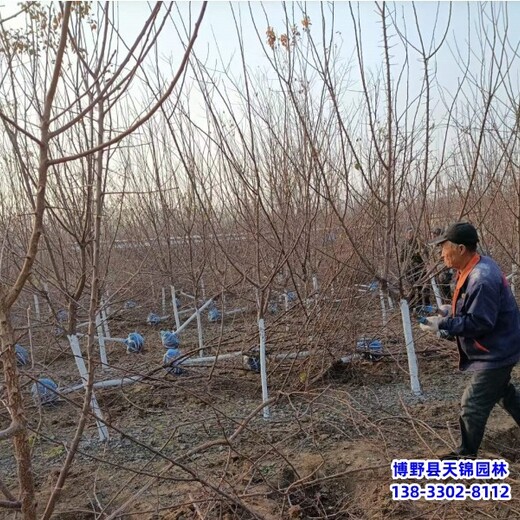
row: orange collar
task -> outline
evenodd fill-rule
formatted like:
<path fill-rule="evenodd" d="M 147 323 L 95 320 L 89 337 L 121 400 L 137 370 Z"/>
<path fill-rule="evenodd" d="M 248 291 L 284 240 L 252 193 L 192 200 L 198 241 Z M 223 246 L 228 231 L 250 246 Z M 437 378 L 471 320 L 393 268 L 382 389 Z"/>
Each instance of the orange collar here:
<path fill-rule="evenodd" d="M 456 315 L 455 314 L 456 308 L 456 303 L 459 296 L 460 289 L 461 289 L 470 273 L 478 262 L 480 261 L 480 256 L 477 252 L 471 259 L 466 266 L 462 271 L 458 271 L 457 276 L 457 280 L 455 290 L 453 295 L 452 304 L 452 316 Z"/>

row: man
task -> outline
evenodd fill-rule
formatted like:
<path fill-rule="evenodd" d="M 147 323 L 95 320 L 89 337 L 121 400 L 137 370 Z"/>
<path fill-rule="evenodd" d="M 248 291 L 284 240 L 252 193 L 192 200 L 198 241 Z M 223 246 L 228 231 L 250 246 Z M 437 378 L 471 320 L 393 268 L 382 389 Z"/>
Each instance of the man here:
<path fill-rule="evenodd" d="M 487 420 L 495 404 L 499 403 L 520 426 L 520 395 L 510 380 L 512 368 L 520 360 L 520 314 L 516 301 L 506 280 L 495 261 L 477 253 L 478 233 L 470 223 L 460 222 L 450 227 L 443 236 L 436 240 L 436 244 L 442 244 L 442 258 L 446 266 L 457 270 L 457 279 L 451 306 L 444 304 L 440 310 L 441 316 L 427 318 L 420 328 L 430 332 L 444 331 L 456 337 L 459 355 L 459 370 L 474 373 L 462 396 L 460 418 L 461 442 L 458 449 L 442 458 L 457 458 L 476 457 L 482 440 Z"/>
<path fill-rule="evenodd" d="M 412 294 L 410 298 L 410 306 L 425 306 L 430 304 L 430 293 L 428 285 L 425 283 L 424 278 L 426 274 L 425 257 L 426 252 L 424 247 L 422 247 L 418 239 L 414 237 L 414 232 L 413 228 L 408 228 L 406 232 L 406 237 L 401 252 L 400 258 L 405 278 L 412 288 Z"/>

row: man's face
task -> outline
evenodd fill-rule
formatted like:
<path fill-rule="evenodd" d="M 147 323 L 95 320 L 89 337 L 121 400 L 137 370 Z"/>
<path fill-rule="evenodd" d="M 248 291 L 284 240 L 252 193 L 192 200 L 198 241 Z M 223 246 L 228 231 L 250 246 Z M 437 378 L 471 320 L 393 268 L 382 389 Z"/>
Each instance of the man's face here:
<path fill-rule="evenodd" d="M 447 241 L 442 244 L 442 253 L 441 253 L 443 261 L 447 268 L 452 268 L 459 269 L 463 267 L 464 261 L 463 259 L 466 248 L 462 245 L 453 243 L 449 241 Z"/>

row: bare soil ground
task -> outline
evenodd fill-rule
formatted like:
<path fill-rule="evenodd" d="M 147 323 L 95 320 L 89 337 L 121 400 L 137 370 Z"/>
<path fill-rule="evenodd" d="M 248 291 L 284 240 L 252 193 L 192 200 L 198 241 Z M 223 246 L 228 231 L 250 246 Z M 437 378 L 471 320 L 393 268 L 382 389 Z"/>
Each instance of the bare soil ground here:
<path fill-rule="evenodd" d="M 435 454 L 452 449 L 458 438 L 458 403 L 468 376 L 456 372 L 455 344 L 427 337 L 415 331 L 423 395 L 417 398 L 410 392 L 404 344 L 399 334 L 383 338 L 386 355 L 378 362 L 359 359 L 340 367 L 316 349 L 309 360 L 270 361 L 272 396 L 278 399 L 270 406 L 271 418 L 266 420 L 258 409 L 261 402 L 260 376 L 243 368 L 240 359 L 211 368 L 190 368 L 186 376 L 173 376 L 159 370 L 143 383 L 96 391 L 97 399 L 111 427 L 111 441 L 100 444 L 94 419 L 90 421 L 54 518 L 64 520 L 107 518 L 115 512 L 115 518 L 151 520 L 164 519 L 309 519 L 520 518 L 520 430 L 501 408 L 494 410 L 486 433 L 483 455 L 508 459 L 513 499 L 509 502 L 464 501 L 460 502 L 392 501 L 388 486 L 392 483 L 390 465 L 393 458 L 435 458 Z M 29 407 L 35 472 L 40 508 L 44 503 L 56 480 L 80 412 L 82 393 L 77 391 L 50 408 Z M 136 374 L 155 370 L 164 351 L 157 332 L 146 331 L 147 349 L 143 355 L 127 355 L 120 345 L 109 346 L 110 371 L 98 372 L 97 379 L 121 377 L 123 371 Z M 79 376 L 64 339 L 47 352 L 47 373 L 65 387 L 79 382 Z M 13 490 L 16 486 L 15 463 L 8 443 L 0 444 L 1 476 Z M 182 344 L 196 346 L 195 331 L 190 329 Z M 206 332 L 209 344 L 223 333 L 217 327 Z M 15 513 L 3 511 L 0 518 L 16 518 Z M 243 330 L 238 341 L 248 342 L 248 332 Z M 118 508 L 133 498 L 124 512 L 117 513 Z M 43 347 L 36 349 L 37 360 L 44 357 Z M 114 324 L 113 336 L 124 331 Z M 41 372 L 41 364 L 34 370 L 33 376 Z M 352 342 L 344 353 L 353 352 Z"/>

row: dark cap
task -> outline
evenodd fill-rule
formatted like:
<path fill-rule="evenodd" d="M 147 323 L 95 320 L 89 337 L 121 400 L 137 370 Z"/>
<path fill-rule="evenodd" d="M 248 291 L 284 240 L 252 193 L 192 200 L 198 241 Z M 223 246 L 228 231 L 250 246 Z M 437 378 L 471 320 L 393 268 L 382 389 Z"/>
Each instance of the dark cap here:
<path fill-rule="evenodd" d="M 433 245 L 438 245 L 448 241 L 458 244 L 467 245 L 476 245 L 479 241 L 478 235 L 476 229 L 472 224 L 465 222 L 459 222 L 450 226 L 442 236 L 429 243 Z"/>

